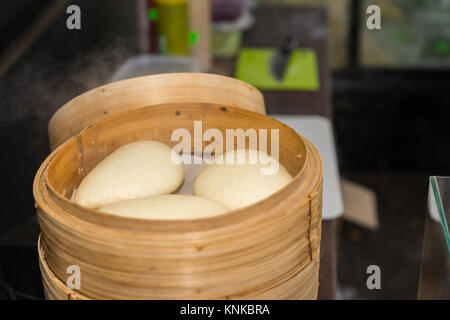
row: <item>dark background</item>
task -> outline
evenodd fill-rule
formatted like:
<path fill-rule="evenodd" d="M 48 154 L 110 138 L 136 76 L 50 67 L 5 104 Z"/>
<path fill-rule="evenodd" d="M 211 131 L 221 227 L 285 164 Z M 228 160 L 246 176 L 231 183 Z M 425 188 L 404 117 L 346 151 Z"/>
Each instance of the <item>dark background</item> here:
<path fill-rule="evenodd" d="M 370 187 L 377 192 L 380 224 L 379 231 L 369 231 L 348 222 L 342 222 L 339 256 L 339 274 L 340 296 L 344 298 L 399 298 L 416 299 L 417 291 L 429 175 L 448 175 L 450 167 L 450 142 L 448 121 L 450 114 L 450 74 L 448 70 L 386 70 L 362 68 L 358 63 L 356 22 L 353 27 L 348 45 L 352 53 L 348 67 L 332 74 L 332 98 L 335 135 L 341 173 L 345 177 Z M 128 57 L 138 52 L 137 40 L 133 36 L 133 30 L 114 27 L 122 16 L 118 16 L 111 22 L 103 13 L 109 1 L 71 1 L 83 7 L 83 27 L 81 31 L 70 31 L 65 27 L 66 15 L 62 14 L 44 33 L 6 75 L 0 78 L 0 130 L 2 186 L 2 209 L 0 215 L 0 270 L 0 280 L 22 289 L 39 275 L 37 263 L 33 268 L 25 267 L 29 261 L 37 261 L 37 253 L 32 249 L 20 250 L 12 243 L 18 238 L 28 240 L 28 234 L 10 235 L 13 230 L 35 216 L 32 184 L 35 172 L 49 152 L 47 129 L 48 120 L 58 107 L 82 92 L 106 82 L 112 71 Z M 49 1 L 39 0 L 0 1 L 0 54 Z M 370 291 L 365 288 L 366 272 L 360 267 L 378 263 L 383 271 L 382 290 Z M 40 283 L 28 287 L 28 294 L 40 295 Z M 16 261 L 16 265 L 7 264 L 10 260 Z"/>

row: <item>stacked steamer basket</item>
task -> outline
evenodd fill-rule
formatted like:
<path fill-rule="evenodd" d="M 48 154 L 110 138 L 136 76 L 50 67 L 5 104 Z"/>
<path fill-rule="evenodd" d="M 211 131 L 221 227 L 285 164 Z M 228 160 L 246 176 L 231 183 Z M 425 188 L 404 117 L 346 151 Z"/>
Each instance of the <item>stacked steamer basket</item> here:
<path fill-rule="evenodd" d="M 73 99 L 55 114 L 49 125 L 50 141 L 54 150 L 41 166 L 35 177 L 34 194 L 41 231 L 39 243 L 39 256 L 45 294 L 48 299 L 315 299 L 317 294 L 321 223 L 322 167 L 320 158 L 313 145 L 290 128 L 275 120 L 264 115 L 264 104 L 261 94 L 254 88 L 234 79 L 219 76 L 200 74 L 169 74 L 130 79 L 100 87 Z M 294 177 L 293 181 L 271 196 L 255 204 L 215 217 L 191 220 L 142 220 L 111 215 L 79 206 L 69 199 L 86 174 L 108 155 L 122 145 L 141 139 L 155 140 L 173 146 L 177 143 L 170 140 L 174 129 L 185 128 L 194 136 L 194 120 L 202 120 L 203 130 L 214 128 L 224 133 L 230 128 L 279 130 L 279 161 Z M 67 267 L 77 265 L 81 272 L 81 289 L 70 289 L 65 285 L 68 278 Z"/>

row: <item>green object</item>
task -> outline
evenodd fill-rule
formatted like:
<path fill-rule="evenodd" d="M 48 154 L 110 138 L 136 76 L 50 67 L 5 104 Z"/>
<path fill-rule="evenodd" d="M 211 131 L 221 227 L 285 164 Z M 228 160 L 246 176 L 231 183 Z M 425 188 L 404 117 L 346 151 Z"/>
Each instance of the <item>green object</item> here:
<path fill-rule="evenodd" d="M 392 37 L 393 37 L 394 42 L 396 42 L 398 44 L 402 44 L 406 42 L 406 37 L 403 33 L 399 32 L 395 32 L 397 33 L 394 33 Z"/>
<path fill-rule="evenodd" d="M 187 1 L 157 1 L 158 17 L 158 29 L 159 47 L 162 54 L 176 54 L 185 55 L 189 53 L 189 33 L 188 18 Z"/>
<path fill-rule="evenodd" d="M 191 30 L 189 34 L 189 44 L 191 47 L 195 47 L 197 45 L 199 36 L 198 32 Z"/>
<path fill-rule="evenodd" d="M 440 54 L 446 54 L 450 51 L 450 47 L 448 42 L 444 40 L 440 40 L 435 43 L 435 51 Z"/>
<path fill-rule="evenodd" d="M 153 7 L 148 10 L 148 16 L 150 21 L 157 21 L 158 17 L 158 12 L 156 8 Z"/>
<path fill-rule="evenodd" d="M 292 53 L 286 68 L 283 80 L 279 81 L 272 75 L 271 68 L 271 62 L 272 56 L 277 53 L 277 49 L 267 48 L 252 49 L 246 48 L 241 50 L 238 60 L 236 72 L 236 78 L 248 83 L 260 89 L 279 90 L 294 90 L 315 91 L 320 88 L 316 54 L 312 49 L 304 48 L 294 50 Z"/>
<path fill-rule="evenodd" d="M 213 49 L 212 49 L 214 57 L 218 57 L 229 58 L 235 56 L 238 52 L 242 39 L 242 32 L 238 31 L 229 32 L 217 31 L 213 31 L 212 38 L 212 45 Z"/>

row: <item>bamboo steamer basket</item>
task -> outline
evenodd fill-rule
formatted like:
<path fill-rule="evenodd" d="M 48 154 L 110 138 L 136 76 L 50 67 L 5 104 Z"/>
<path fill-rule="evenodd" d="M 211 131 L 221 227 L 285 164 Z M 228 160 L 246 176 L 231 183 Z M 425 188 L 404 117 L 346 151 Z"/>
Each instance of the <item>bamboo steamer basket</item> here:
<path fill-rule="evenodd" d="M 103 116 L 147 106 L 164 103 L 181 103 L 190 102 L 215 103 L 265 114 L 264 100 L 261 92 L 249 84 L 233 78 L 218 75 L 202 73 L 169 73 L 133 78 L 115 82 L 98 87 L 76 97 L 58 109 L 50 120 L 48 128 L 50 145 L 52 150 L 64 141 L 78 133 L 93 122 Z"/>
<path fill-rule="evenodd" d="M 209 104 L 186 103 L 158 105 L 129 111 L 100 119 L 56 149 L 43 163 L 36 176 L 34 190 L 41 233 L 39 251 L 46 294 L 47 298 L 138 299 L 315 299 L 317 294 L 321 217 L 321 196 L 322 168 L 319 156 L 314 147 L 290 128 L 266 116 L 238 109 Z M 84 208 L 72 202 L 69 198 L 84 176 L 99 162 L 118 147 L 139 139 L 151 139 L 174 145 L 170 138 L 173 129 L 185 128 L 193 133 L 193 119 L 203 119 L 203 129 L 216 128 L 224 132 L 226 128 L 249 128 L 280 129 L 280 161 L 295 178 L 291 183 L 273 195 L 253 205 L 217 217 L 182 221 L 158 221 L 124 218 Z M 78 265 L 82 271 L 81 289 L 74 292 L 63 288 L 67 277 L 66 270 L 69 265 Z"/>
<path fill-rule="evenodd" d="M 242 109 L 248 100 L 253 100 L 258 112 L 264 113 L 264 105 L 259 92 L 253 88 L 254 98 L 235 102 L 240 109 L 232 107 L 225 97 L 221 98 L 223 103 L 176 102 L 160 104 L 150 102 L 149 106 L 119 109 L 106 115 L 90 114 L 78 118 L 90 122 L 87 127 L 74 135 L 56 148 L 43 163 L 36 174 L 33 189 L 41 231 L 38 247 L 44 291 L 46 299 L 313 299 L 317 297 L 322 201 L 322 166 L 320 158 L 313 145 L 290 128 L 269 117 Z M 70 200 L 73 191 L 89 171 L 109 154 L 122 145 L 141 139 L 157 140 L 172 146 L 177 143 L 170 140 L 173 129 L 186 128 L 193 135 L 193 120 L 203 120 L 203 130 L 215 128 L 224 132 L 230 128 L 279 129 L 279 160 L 294 177 L 291 183 L 273 195 L 253 205 L 212 218 L 181 221 L 158 221 L 124 218 L 81 207 Z M 67 289 L 66 282 L 69 275 L 65 271 L 70 264 L 81 268 L 81 290 Z M 83 105 L 97 106 L 100 111 L 108 105 L 100 91 L 95 89 L 85 94 Z M 62 128 L 49 132 L 55 144 L 66 139 L 69 131 Z M 134 100 L 131 95 L 121 101 Z"/>

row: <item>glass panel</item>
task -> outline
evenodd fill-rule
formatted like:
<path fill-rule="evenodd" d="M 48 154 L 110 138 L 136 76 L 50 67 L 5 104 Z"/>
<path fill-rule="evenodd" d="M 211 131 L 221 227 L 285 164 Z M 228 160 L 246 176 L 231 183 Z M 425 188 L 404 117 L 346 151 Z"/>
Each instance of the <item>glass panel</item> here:
<path fill-rule="evenodd" d="M 449 226 L 450 210 L 450 177 L 443 177 L 433 176 L 429 178 L 432 187 L 434 198 L 438 212 L 441 225 L 444 233 L 444 237 L 446 244 L 448 256 L 450 257 L 450 238 L 448 224 Z"/>
<path fill-rule="evenodd" d="M 426 219 L 423 247 L 421 262 L 421 273 L 420 277 L 418 299 L 442 299 L 446 300 L 450 299 L 450 246 L 448 224 L 450 212 L 450 177 L 440 177 L 432 176 L 430 178 L 429 197 L 428 201 L 429 213 Z"/>

